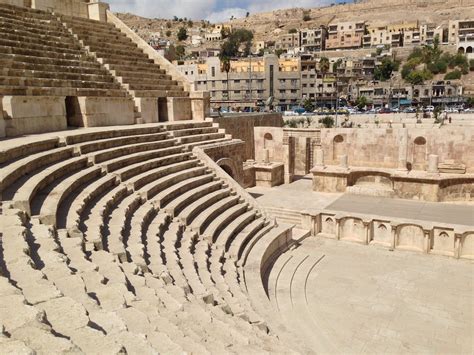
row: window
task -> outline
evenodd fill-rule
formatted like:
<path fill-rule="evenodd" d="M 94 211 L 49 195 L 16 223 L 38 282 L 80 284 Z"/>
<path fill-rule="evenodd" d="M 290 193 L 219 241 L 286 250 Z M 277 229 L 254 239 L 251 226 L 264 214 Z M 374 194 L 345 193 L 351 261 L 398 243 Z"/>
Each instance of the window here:
<path fill-rule="evenodd" d="M 215 77 L 216 72 L 215 71 L 215 67 L 212 67 L 211 70 L 211 76 L 214 77 Z"/>

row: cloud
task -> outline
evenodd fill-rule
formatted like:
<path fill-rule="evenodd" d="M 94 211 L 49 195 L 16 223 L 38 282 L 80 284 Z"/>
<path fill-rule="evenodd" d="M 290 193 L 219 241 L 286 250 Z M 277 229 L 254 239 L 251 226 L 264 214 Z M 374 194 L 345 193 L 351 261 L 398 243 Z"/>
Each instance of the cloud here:
<path fill-rule="evenodd" d="M 233 16 L 235 18 L 240 18 L 245 16 L 247 12 L 247 10 L 242 8 L 228 8 L 223 10 L 214 12 L 209 15 L 208 15 L 206 19 L 210 21 L 211 23 L 215 23 L 227 21 Z"/>

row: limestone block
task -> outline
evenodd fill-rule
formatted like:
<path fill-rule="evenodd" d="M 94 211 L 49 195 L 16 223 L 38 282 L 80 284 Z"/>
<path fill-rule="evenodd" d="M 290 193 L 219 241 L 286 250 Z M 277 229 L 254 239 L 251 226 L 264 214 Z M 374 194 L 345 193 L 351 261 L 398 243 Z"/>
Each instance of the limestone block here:
<path fill-rule="evenodd" d="M 107 22 L 107 10 L 109 10 L 109 5 L 105 3 L 101 2 L 93 2 L 89 4 L 88 5 L 88 10 L 89 18 L 95 20 L 103 22 Z"/>
<path fill-rule="evenodd" d="M 190 96 L 191 100 L 192 116 L 193 120 L 202 121 L 206 119 L 206 118 L 210 116 L 210 92 L 198 91 L 196 92 L 191 92 Z"/>
<path fill-rule="evenodd" d="M 70 16 L 89 18 L 88 9 L 88 4 L 83 1 L 75 0 L 31 0 L 31 6 L 32 8 L 44 11 L 51 11 L 52 8 L 57 13 L 58 13 Z"/>
<path fill-rule="evenodd" d="M 96 127 L 122 125 L 130 125 L 135 123 L 133 103 L 131 99 L 124 98 L 102 97 L 78 97 L 76 103 L 74 111 L 74 116 L 69 119 L 70 125 L 81 127 Z"/>
<path fill-rule="evenodd" d="M 4 118 L 8 120 L 8 124 L 5 129 L 7 136 L 15 136 L 29 134 L 35 134 L 63 130 L 67 128 L 65 101 L 65 97 L 29 96 L 6 96 L 2 98 L 3 104 L 3 112 Z"/>
<path fill-rule="evenodd" d="M 168 121 L 175 121 L 190 120 L 192 119 L 191 100 L 190 98 L 182 97 L 170 97 L 167 99 Z"/>
<path fill-rule="evenodd" d="M 432 173 L 435 174 L 439 172 L 438 170 L 439 156 L 437 155 L 431 155 L 429 156 L 428 169 L 428 173 Z"/>
<path fill-rule="evenodd" d="M 135 98 L 135 104 L 138 108 L 139 112 L 140 112 L 143 123 L 155 123 L 159 122 L 158 103 L 158 98 Z"/>

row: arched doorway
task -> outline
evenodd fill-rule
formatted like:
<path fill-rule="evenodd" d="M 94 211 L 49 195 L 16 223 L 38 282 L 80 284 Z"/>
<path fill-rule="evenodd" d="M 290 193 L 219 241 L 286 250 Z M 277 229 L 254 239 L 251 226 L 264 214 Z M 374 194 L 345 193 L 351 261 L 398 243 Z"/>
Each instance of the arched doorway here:
<path fill-rule="evenodd" d="M 464 47 L 459 47 L 458 49 L 458 53 L 464 54 L 465 52 Z"/>
<path fill-rule="evenodd" d="M 466 48 L 466 53 L 469 54 L 473 53 L 473 48 L 474 47 L 470 46 Z"/>
<path fill-rule="evenodd" d="M 234 178 L 234 173 L 232 169 L 232 168 L 227 165 L 224 164 L 224 165 L 219 166 L 232 178 Z"/>
<path fill-rule="evenodd" d="M 264 149 L 269 151 L 269 158 L 270 162 L 273 161 L 274 151 L 274 143 L 272 134 L 268 133 L 267 132 L 264 136 Z"/>

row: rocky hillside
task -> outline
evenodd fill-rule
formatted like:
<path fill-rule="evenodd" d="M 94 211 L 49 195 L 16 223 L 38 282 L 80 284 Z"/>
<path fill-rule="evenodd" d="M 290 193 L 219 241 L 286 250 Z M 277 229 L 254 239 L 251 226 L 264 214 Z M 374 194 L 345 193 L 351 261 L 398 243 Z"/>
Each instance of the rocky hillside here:
<path fill-rule="evenodd" d="M 273 41 L 277 34 L 286 32 L 293 27 L 297 29 L 311 27 L 316 27 L 337 21 L 343 22 L 348 21 L 366 21 L 371 24 L 384 24 L 417 21 L 441 24 L 446 23 L 451 19 L 463 19 L 474 18 L 474 0 L 366 0 L 355 3 L 308 9 L 296 8 L 276 11 L 265 13 L 251 14 L 248 18 L 236 19 L 226 22 L 237 28 L 244 28 L 252 30 L 255 34 L 255 40 Z M 162 38 L 168 38 L 165 32 L 170 31 L 170 40 L 177 41 L 176 35 L 180 27 L 186 27 L 189 34 L 203 35 L 209 27 L 208 23 L 204 21 L 189 23 L 170 20 L 156 19 L 148 19 L 129 14 L 118 14 L 120 18 L 139 33 L 143 38 L 147 39 L 155 33 L 160 33 Z M 303 21 L 304 15 L 309 15 L 309 21 Z"/>

